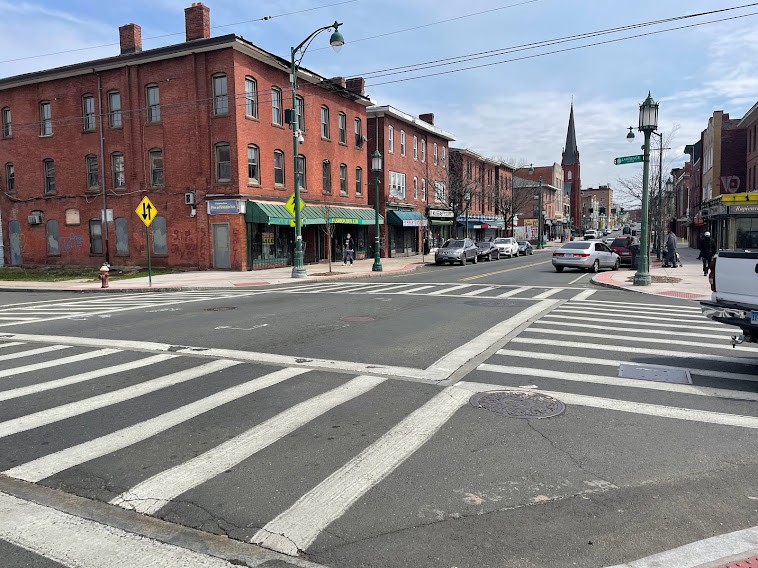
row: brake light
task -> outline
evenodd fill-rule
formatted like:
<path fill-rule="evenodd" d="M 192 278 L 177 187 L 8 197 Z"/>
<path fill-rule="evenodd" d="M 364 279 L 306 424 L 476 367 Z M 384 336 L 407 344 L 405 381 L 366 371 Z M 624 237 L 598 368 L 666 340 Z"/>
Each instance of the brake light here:
<path fill-rule="evenodd" d="M 589 257 L 592 255 L 589 253 L 582 253 L 578 254 L 573 255 L 584 258 Z"/>
<path fill-rule="evenodd" d="M 715 256 L 711 258 L 709 265 L 709 280 L 712 292 L 716 292 L 716 274 L 715 270 L 717 257 Z"/>
<path fill-rule="evenodd" d="M 553 254 L 554 257 L 563 257 L 565 253 L 555 252 Z"/>

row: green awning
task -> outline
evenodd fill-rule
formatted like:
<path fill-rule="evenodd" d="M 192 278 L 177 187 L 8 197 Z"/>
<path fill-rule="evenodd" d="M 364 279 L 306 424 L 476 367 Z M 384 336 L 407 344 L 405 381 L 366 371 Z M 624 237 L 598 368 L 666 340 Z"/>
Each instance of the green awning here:
<path fill-rule="evenodd" d="M 312 205 L 306 205 L 303 211 L 303 224 L 327 224 L 327 217 L 330 224 L 344 224 L 373 225 L 375 222 L 375 212 L 373 208 L 350 207 L 334 206 Z M 379 214 L 379 223 L 383 225 L 383 217 Z"/>
<path fill-rule="evenodd" d="M 416 211 L 387 210 L 387 219 L 389 224 L 407 227 L 427 227 L 428 221 L 422 214 Z"/>
<path fill-rule="evenodd" d="M 453 221 L 451 220 L 444 220 L 430 219 L 430 224 L 433 225 L 438 225 L 449 226 L 453 225 Z"/>
<path fill-rule="evenodd" d="M 290 225 L 292 217 L 283 204 L 274 202 L 252 201 L 247 200 L 245 216 L 246 222 L 263 224 L 268 225 Z"/>

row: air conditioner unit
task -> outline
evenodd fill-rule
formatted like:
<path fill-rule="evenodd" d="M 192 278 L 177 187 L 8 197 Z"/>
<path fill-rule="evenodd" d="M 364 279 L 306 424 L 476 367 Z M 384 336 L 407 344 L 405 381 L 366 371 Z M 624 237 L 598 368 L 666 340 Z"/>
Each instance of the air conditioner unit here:
<path fill-rule="evenodd" d="M 42 215 L 41 213 L 34 213 L 28 216 L 28 220 L 29 224 L 34 225 L 42 224 L 43 220 Z"/>
<path fill-rule="evenodd" d="M 186 192 L 184 195 L 185 200 L 185 204 L 190 205 L 194 205 L 195 203 L 195 196 L 193 192 Z"/>

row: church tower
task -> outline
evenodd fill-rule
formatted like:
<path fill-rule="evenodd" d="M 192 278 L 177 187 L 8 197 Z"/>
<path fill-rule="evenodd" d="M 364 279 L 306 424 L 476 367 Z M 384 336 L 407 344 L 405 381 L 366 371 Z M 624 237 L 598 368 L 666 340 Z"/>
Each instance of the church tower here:
<path fill-rule="evenodd" d="M 576 137 L 574 121 L 573 104 L 572 99 L 567 135 L 561 162 L 564 175 L 564 197 L 567 197 L 570 204 L 570 212 L 572 223 L 572 228 L 581 231 L 581 221 L 582 217 L 581 204 L 581 194 L 580 165 L 579 153 L 576 141 Z"/>

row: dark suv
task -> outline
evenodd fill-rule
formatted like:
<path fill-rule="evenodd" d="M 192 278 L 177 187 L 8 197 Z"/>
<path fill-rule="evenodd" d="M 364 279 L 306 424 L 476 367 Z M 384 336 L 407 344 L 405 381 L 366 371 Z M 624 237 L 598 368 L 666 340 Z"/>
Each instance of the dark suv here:
<path fill-rule="evenodd" d="M 639 244 L 639 240 L 635 237 L 627 235 L 617 237 L 609 246 L 612 250 L 619 255 L 620 263 L 623 264 L 627 264 L 631 265 L 631 253 L 630 246 Z"/>

